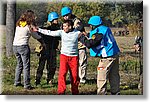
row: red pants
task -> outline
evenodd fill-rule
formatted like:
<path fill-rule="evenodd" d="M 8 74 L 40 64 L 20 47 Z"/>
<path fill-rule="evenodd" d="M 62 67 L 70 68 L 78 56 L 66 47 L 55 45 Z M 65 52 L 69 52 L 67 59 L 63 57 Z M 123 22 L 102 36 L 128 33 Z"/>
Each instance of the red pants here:
<path fill-rule="evenodd" d="M 58 94 L 64 94 L 66 89 L 66 75 L 68 71 L 68 69 L 69 69 L 71 81 L 71 88 L 72 94 L 78 94 L 79 92 L 78 87 L 79 83 L 78 70 L 78 56 L 68 56 L 61 54 L 60 57 L 60 67 L 59 71 L 58 84 Z"/>

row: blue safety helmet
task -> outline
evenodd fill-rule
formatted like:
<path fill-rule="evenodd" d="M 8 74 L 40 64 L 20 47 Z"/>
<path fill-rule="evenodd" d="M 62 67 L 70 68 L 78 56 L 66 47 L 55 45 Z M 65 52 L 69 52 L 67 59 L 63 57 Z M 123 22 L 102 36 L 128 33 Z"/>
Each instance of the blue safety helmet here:
<path fill-rule="evenodd" d="M 50 22 L 54 20 L 54 19 L 58 19 L 59 17 L 59 16 L 56 12 L 53 12 L 49 13 L 48 17 L 48 21 L 50 21 Z"/>
<path fill-rule="evenodd" d="M 65 15 L 73 13 L 72 12 L 72 10 L 68 7 L 63 7 L 61 10 L 61 16 L 65 16 Z"/>
<path fill-rule="evenodd" d="M 102 20 L 100 16 L 93 16 L 89 19 L 88 24 L 95 26 L 99 26 L 98 25 L 102 24 Z"/>

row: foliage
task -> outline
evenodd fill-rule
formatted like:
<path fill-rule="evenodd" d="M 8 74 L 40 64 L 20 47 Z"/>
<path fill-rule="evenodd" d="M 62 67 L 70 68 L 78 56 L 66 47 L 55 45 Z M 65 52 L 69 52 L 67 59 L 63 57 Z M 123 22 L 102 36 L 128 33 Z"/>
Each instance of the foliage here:
<path fill-rule="evenodd" d="M 135 60 L 125 60 L 127 61 L 123 61 L 120 63 L 122 70 L 126 71 L 128 73 L 132 71 L 132 73 L 135 72 L 133 73 L 137 73 L 138 70 L 139 72 L 140 67 L 139 62 Z"/>
<path fill-rule="evenodd" d="M 120 22 L 121 24 L 122 22 L 122 25 L 116 25 L 119 26 L 123 26 L 123 24 L 128 24 L 135 23 L 142 17 L 142 15 L 143 11 L 142 13 L 143 8 L 142 5 L 143 7 L 142 3 L 138 2 L 137 3 L 131 2 L 127 2 L 129 3 L 115 3 L 114 6 L 114 11 L 113 9 L 110 15 L 110 19 L 112 20 L 113 25 L 114 25 Z"/>
<path fill-rule="evenodd" d="M 134 23 L 136 23 L 139 18 L 140 20 L 143 14 L 142 9 L 143 11 L 143 4 L 139 2 L 129 2 L 125 3 L 113 2 L 106 3 L 108 2 L 65 2 L 61 1 L 59 2 L 50 2 L 36 3 L 36 4 L 31 2 L 27 3 L 17 3 L 17 18 L 19 17 L 20 13 L 27 9 L 31 9 L 35 11 L 38 17 L 38 23 L 41 25 L 45 22 L 47 21 L 47 14 L 53 11 L 57 12 L 60 16 L 61 18 L 61 16 L 60 12 L 62 7 L 66 6 L 70 7 L 73 11 L 73 15 L 74 14 L 85 22 L 86 25 L 90 17 L 94 15 L 98 15 L 101 16 L 104 22 L 104 24 L 115 27 L 122 27 L 122 26 Z"/>
<path fill-rule="evenodd" d="M 128 26 L 127 26 L 129 31 L 131 31 L 129 33 L 133 36 L 139 35 L 138 34 L 139 28 L 140 28 L 137 23 L 131 23 L 133 24 L 128 24 Z"/>
<path fill-rule="evenodd" d="M 71 2 L 64 2 L 54 3 L 50 2 L 48 5 L 47 10 L 47 12 L 50 12 L 55 11 L 59 13 L 59 15 L 61 15 L 60 12 L 62 7 L 67 6 L 71 8 L 73 12 L 73 14 L 80 18 L 81 19 L 86 22 L 88 22 L 89 18 L 93 15 L 104 15 L 102 14 L 103 10 L 104 4 L 102 4 L 98 2 L 94 3 L 96 2 L 86 2 L 88 3 L 82 2 L 77 2 L 79 3 Z"/>
<path fill-rule="evenodd" d="M 17 3 L 16 10 L 16 20 L 18 20 L 21 14 L 27 10 L 30 9 L 34 11 L 37 17 L 37 21 L 38 25 L 42 25 L 43 23 L 47 21 L 47 12 L 46 11 L 47 3 L 42 3 L 38 2 L 36 3 L 30 2 L 28 3 Z"/>

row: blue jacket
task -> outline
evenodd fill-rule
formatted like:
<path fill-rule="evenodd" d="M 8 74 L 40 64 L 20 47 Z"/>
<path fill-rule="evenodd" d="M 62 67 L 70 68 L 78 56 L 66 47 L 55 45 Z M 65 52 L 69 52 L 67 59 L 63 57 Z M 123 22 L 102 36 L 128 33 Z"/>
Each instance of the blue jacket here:
<path fill-rule="evenodd" d="M 113 35 L 112 34 L 112 33 L 109 27 L 103 26 L 105 25 L 100 25 L 99 27 L 95 28 L 95 29 L 90 31 L 90 38 L 92 38 L 92 35 L 96 33 L 101 34 L 103 34 L 103 37 L 101 41 L 98 46 L 90 48 L 90 56 L 98 56 L 107 57 L 115 55 L 119 53 L 120 51 L 116 42 Z"/>

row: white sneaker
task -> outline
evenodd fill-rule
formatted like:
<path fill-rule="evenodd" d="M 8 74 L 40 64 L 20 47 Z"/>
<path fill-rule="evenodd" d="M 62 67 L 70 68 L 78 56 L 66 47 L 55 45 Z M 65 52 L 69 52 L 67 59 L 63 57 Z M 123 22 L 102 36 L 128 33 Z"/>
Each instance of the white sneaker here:
<path fill-rule="evenodd" d="M 80 81 L 81 84 L 85 84 L 86 80 L 82 79 Z"/>

